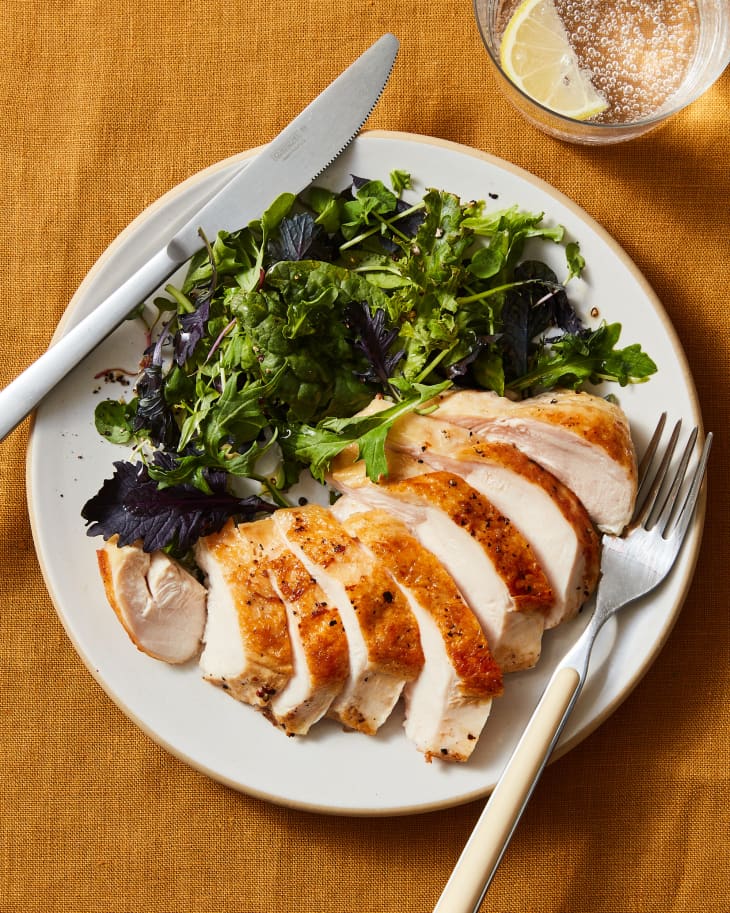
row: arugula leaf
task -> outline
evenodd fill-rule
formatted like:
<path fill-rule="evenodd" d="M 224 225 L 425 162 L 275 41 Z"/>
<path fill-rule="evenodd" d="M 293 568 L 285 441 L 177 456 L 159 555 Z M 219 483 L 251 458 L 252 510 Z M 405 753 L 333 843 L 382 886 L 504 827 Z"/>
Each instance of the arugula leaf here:
<path fill-rule="evenodd" d="M 574 277 L 580 277 L 586 264 L 585 260 L 580 251 L 580 245 L 576 242 L 569 242 L 565 248 L 566 259 L 569 270 L 568 276 L 565 283 Z"/>
<path fill-rule="evenodd" d="M 390 182 L 396 195 L 400 196 L 403 191 L 411 188 L 411 176 L 409 172 L 400 169 L 396 169 L 390 172 Z"/>
<path fill-rule="evenodd" d="M 307 464 L 316 480 L 323 481 L 333 458 L 351 445 L 357 445 L 357 459 L 364 459 L 368 477 L 374 481 L 388 476 L 388 469 L 385 444 L 388 431 L 400 417 L 417 409 L 452 385 L 449 380 L 439 384 L 430 386 L 412 385 L 413 394 L 385 410 L 371 415 L 359 415 L 348 418 L 329 418 L 322 421 L 315 427 L 303 424 L 294 430 L 287 444 L 288 450 L 298 459 Z"/>
<path fill-rule="evenodd" d="M 253 441 L 248 446 L 229 443 L 219 450 L 210 452 L 189 446 L 184 453 L 156 452 L 152 463 L 147 464 L 149 476 L 157 482 L 160 489 L 186 484 L 195 488 L 206 494 L 212 494 L 208 475 L 213 471 L 223 473 L 225 477 L 237 477 L 249 479 L 260 483 L 276 498 L 281 507 L 284 502 L 274 492 L 270 478 L 261 476 L 257 471 L 257 466 L 262 457 L 269 451 L 276 441 L 276 436 L 272 436 L 268 441 Z M 163 461 L 159 457 L 167 457 L 170 461 Z"/>
<path fill-rule="evenodd" d="M 471 231 L 478 236 L 491 238 L 502 237 L 508 240 L 509 259 L 513 265 L 521 255 L 526 241 L 531 238 L 538 238 L 558 243 L 564 238 L 564 229 L 561 225 L 551 226 L 543 224 L 544 213 L 532 213 L 521 210 L 515 205 L 511 207 L 485 214 L 480 210 L 464 218 L 464 228 Z"/>
<path fill-rule="evenodd" d="M 267 422 L 261 408 L 261 403 L 274 394 L 277 388 L 280 375 L 275 375 L 267 384 L 259 380 L 241 383 L 241 374 L 233 373 L 227 379 L 213 411 L 209 412 L 201 435 L 207 449 L 211 452 L 219 451 L 222 441 L 227 437 L 239 441 L 250 441 L 258 437 L 266 426 Z"/>
<path fill-rule="evenodd" d="M 549 341 L 540 355 L 534 368 L 508 384 L 510 389 L 520 391 L 532 388 L 550 389 L 557 386 L 577 388 L 586 381 L 597 384 L 603 381 L 612 381 L 624 386 L 629 383 L 644 382 L 657 371 L 657 366 L 637 343 L 622 349 L 616 348 L 622 325 L 604 323 L 595 330 L 582 334 L 568 334 Z"/>

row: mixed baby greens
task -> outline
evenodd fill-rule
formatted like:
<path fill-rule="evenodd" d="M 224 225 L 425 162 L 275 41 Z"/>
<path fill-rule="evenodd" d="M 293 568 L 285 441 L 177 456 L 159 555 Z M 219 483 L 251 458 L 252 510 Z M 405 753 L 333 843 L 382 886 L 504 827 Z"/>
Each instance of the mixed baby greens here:
<path fill-rule="evenodd" d="M 623 384 L 646 380 L 657 368 L 637 344 L 618 349 L 619 324 L 585 328 L 569 301 L 565 285 L 585 267 L 578 245 L 565 242 L 562 227 L 543 225 L 543 215 L 511 208 L 488 211 L 483 202 L 464 202 L 446 191 L 430 190 L 415 204 L 406 203 L 401 193 L 410 187 L 410 175 L 398 170 L 390 175 L 391 186 L 354 177 L 344 193 L 313 187 L 300 196 L 281 194 L 257 222 L 203 243 L 181 288 L 167 287 L 168 297 L 155 299 L 158 315 L 132 401 L 100 402 L 95 415 L 98 430 L 111 441 L 134 446 L 137 462 L 116 461 L 114 475 L 82 509 L 91 535 L 118 536 L 120 546 L 141 538 L 146 551 L 165 547 L 184 554 L 198 537 L 221 527 L 230 515 L 247 520 L 287 503 L 285 493 L 306 468 L 321 481 L 333 456 L 355 443 L 373 480 L 387 473 L 384 443 L 388 430 L 400 415 L 421 407 L 450 385 L 465 385 L 519 397 L 558 386 L 572 387 L 609 380 Z M 523 258 L 530 238 L 561 244 L 567 258 L 562 280 L 542 261 Z M 387 396 L 394 405 L 369 417 L 355 415 L 378 393 Z M 236 478 L 259 482 L 262 496 L 238 496 Z M 274 472 L 260 469 L 276 454 Z"/>

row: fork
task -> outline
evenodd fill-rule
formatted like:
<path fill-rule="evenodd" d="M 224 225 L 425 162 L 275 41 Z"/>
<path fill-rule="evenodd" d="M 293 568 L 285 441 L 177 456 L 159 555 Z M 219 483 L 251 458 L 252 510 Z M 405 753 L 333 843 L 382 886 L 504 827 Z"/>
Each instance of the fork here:
<path fill-rule="evenodd" d="M 584 632 L 558 664 L 515 749 L 507 763 L 432 913 L 477 913 L 522 814 L 582 690 L 595 638 L 605 622 L 624 606 L 654 590 L 670 572 L 695 515 L 713 435 L 709 432 L 695 467 L 685 484 L 687 469 L 698 438 L 698 428 L 693 428 L 674 468 L 673 459 L 681 429 L 681 420 L 675 424 L 663 453 L 657 454 L 667 420 L 663 413 L 638 469 L 639 481 L 635 512 L 628 529 L 621 537 L 604 535 L 602 541 L 601 575 L 595 601 L 595 609 Z"/>

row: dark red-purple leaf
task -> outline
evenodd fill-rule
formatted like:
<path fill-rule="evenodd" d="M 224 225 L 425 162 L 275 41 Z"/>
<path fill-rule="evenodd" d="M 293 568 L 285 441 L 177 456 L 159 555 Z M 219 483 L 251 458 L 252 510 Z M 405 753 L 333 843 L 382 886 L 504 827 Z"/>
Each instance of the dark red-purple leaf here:
<path fill-rule="evenodd" d="M 167 448 L 175 446 L 180 436 L 179 429 L 172 412 L 164 396 L 164 380 L 162 370 L 162 346 L 170 339 L 165 325 L 152 350 L 149 363 L 145 367 L 136 386 L 138 400 L 135 414 L 131 425 L 135 432 L 146 431 L 153 443 Z"/>
<path fill-rule="evenodd" d="M 346 324 L 355 334 L 354 344 L 367 358 L 370 364 L 367 370 L 357 376 L 365 382 L 376 382 L 387 388 L 390 377 L 395 373 L 395 367 L 404 355 L 403 349 L 392 353 L 390 350 L 398 335 L 397 328 L 387 329 L 385 322 L 385 312 L 378 308 L 373 314 L 367 302 L 359 302 L 348 307 L 346 314 Z"/>
<path fill-rule="evenodd" d="M 188 296 L 195 306 L 194 311 L 178 315 L 178 329 L 174 341 L 174 355 L 175 363 L 179 366 L 184 365 L 193 354 L 198 344 L 205 334 L 210 313 L 210 304 L 216 290 L 218 277 L 213 251 L 207 239 L 201 232 L 201 236 L 207 249 L 211 267 L 211 274 L 209 282 L 205 285 L 193 287 L 189 292 Z"/>
<path fill-rule="evenodd" d="M 501 317 L 503 326 L 502 343 L 505 354 L 505 372 L 508 377 L 519 377 L 527 372 L 529 359 L 536 346 L 535 340 L 549 329 L 559 328 L 570 333 L 579 333 L 583 329 L 581 321 L 570 303 L 564 288 L 558 281 L 553 271 L 544 263 L 537 261 L 524 261 L 515 268 L 514 279 L 519 285 L 509 291 L 505 297 Z"/>
<path fill-rule="evenodd" d="M 256 496 L 237 498 L 221 488 L 225 474 L 210 475 L 209 480 L 215 487 L 212 494 L 206 494 L 197 488 L 184 484 L 161 488 L 150 477 L 144 464 L 119 461 L 114 463 L 115 472 L 112 478 L 105 480 L 99 492 L 84 505 L 81 514 L 88 526 L 87 536 L 101 535 L 106 540 L 117 533 L 120 547 L 141 539 L 144 551 L 151 552 L 170 546 L 180 553 L 188 551 L 198 538 L 220 530 L 231 516 L 248 522 L 260 514 L 271 512 L 275 506 Z"/>
<path fill-rule="evenodd" d="M 269 243 L 267 252 L 272 262 L 285 261 L 318 260 L 327 262 L 333 259 L 335 252 L 335 247 L 324 230 L 307 211 L 284 218 L 279 227 L 278 236 Z"/>

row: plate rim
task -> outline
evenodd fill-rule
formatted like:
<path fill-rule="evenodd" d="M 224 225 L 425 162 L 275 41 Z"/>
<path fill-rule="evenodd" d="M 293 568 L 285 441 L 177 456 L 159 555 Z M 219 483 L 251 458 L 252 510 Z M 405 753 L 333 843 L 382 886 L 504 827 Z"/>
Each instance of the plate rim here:
<path fill-rule="evenodd" d="M 27 506 L 34 546 L 44 583 L 58 617 L 76 653 L 99 686 L 121 712 L 154 742 L 190 768 L 240 793 L 283 807 L 314 813 L 347 817 L 376 817 L 420 814 L 455 807 L 487 797 L 495 784 L 482 785 L 454 797 L 398 807 L 379 808 L 370 806 L 342 808 L 288 797 L 237 782 L 189 756 L 155 731 L 109 686 L 77 640 L 65 617 L 39 542 L 40 513 L 35 502 L 31 475 L 37 441 L 35 433 L 36 412 L 31 417 L 25 465 Z M 455 141 L 415 133 L 379 129 L 361 131 L 358 137 L 401 141 L 435 147 L 480 160 L 525 181 L 558 201 L 599 237 L 629 271 L 661 322 L 678 363 L 702 436 L 704 432 L 698 394 L 681 341 L 660 299 L 628 253 L 603 226 L 570 197 L 530 171 L 493 154 Z M 129 237 L 141 226 L 188 189 L 216 173 L 246 162 L 266 147 L 262 144 L 234 154 L 201 169 L 169 189 L 142 210 L 105 248 L 90 268 L 69 301 L 51 338 L 51 345 L 71 327 L 88 288 Z M 560 742 L 550 758 L 550 764 L 562 757 L 583 741 L 605 722 L 631 694 L 647 673 L 664 647 L 681 612 L 692 584 L 701 546 L 706 510 L 706 486 L 696 514 L 692 549 L 673 612 L 664 618 L 664 623 L 638 671 L 612 700 L 571 737 Z"/>

